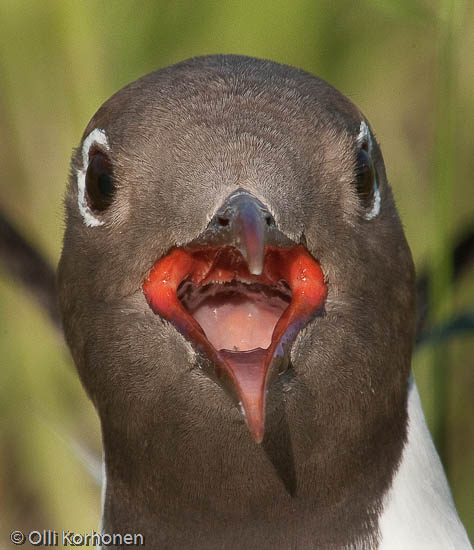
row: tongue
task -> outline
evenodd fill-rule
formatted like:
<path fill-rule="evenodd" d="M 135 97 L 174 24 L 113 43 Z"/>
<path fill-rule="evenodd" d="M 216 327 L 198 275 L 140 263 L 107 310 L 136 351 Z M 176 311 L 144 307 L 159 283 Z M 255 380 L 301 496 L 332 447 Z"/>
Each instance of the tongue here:
<path fill-rule="evenodd" d="M 283 300 L 268 300 L 258 296 L 249 296 L 233 292 L 231 293 L 220 293 L 206 300 L 190 312 L 204 331 L 208 339 L 216 350 L 245 351 L 261 348 L 265 350 L 270 346 L 273 332 L 277 322 L 287 305 Z"/>

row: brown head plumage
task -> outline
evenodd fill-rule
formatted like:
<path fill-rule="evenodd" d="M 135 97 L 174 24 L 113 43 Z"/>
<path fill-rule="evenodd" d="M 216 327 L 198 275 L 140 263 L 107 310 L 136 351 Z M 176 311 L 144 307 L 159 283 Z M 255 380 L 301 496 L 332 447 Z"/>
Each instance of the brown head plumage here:
<path fill-rule="evenodd" d="M 104 527 L 107 532 L 143 532 L 151 548 L 341 548 L 357 542 L 373 549 L 378 537 L 377 520 L 383 498 L 399 462 L 405 438 L 407 389 L 415 324 L 413 264 L 387 181 L 381 152 L 364 116 L 351 102 L 325 82 L 302 71 L 271 62 L 236 56 L 210 56 L 189 60 L 138 79 L 108 100 L 92 119 L 73 158 L 66 200 L 67 224 L 59 273 L 60 298 L 65 333 L 81 378 L 101 417 L 107 476 Z M 218 328 L 227 332 L 249 302 L 258 310 L 266 299 L 276 322 L 288 306 L 295 314 L 282 328 L 272 356 L 248 359 L 259 376 L 255 400 L 245 404 L 248 390 L 237 381 L 245 355 L 240 351 L 228 361 L 208 332 L 202 335 L 190 319 L 205 302 L 222 309 L 227 299 L 233 308 Z M 321 269 L 321 290 L 310 309 L 295 305 L 296 280 L 286 280 L 287 249 L 299 249 L 314 282 Z M 145 284 L 162 258 L 172 266 L 158 273 L 179 287 L 156 306 Z M 205 280 L 196 264 L 210 270 L 230 268 L 231 278 Z M 179 262 L 169 255 L 184 250 Z M 178 265 L 181 276 L 169 275 Z M 180 269 L 188 259 L 192 268 Z"/>

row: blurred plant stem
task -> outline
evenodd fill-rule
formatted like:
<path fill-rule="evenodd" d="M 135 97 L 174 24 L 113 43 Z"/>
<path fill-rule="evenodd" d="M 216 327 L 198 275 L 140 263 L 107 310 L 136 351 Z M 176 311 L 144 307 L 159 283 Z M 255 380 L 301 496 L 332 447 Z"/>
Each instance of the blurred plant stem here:
<path fill-rule="evenodd" d="M 453 314 L 453 290 L 452 286 L 453 270 L 451 244 L 455 182 L 456 138 L 456 95 L 455 30 L 459 17 L 459 0 L 440 0 L 439 6 L 438 33 L 439 38 L 437 62 L 435 129 L 435 142 L 433 152 L 433 191 L 434 205 L 433 236 L 432 277 L 430 290 L 431 314 L 431 324 L 443 322 Z M 433 432 L 436 446 L 446 469 L 449 470 L 447 447 L 447 429 L 449 408 L 450 370 L 450 357 L 448 344 L 434 344 L 433 355 L 434 419 Z"/>

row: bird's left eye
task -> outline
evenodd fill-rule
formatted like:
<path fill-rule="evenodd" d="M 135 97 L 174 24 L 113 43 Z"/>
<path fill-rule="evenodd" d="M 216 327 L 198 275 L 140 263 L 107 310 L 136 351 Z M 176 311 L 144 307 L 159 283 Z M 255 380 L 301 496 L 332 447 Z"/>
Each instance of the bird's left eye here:
<path fill-rule="evenodd" d="M 107 155 L 101 151 L 95 151 L 90 154 L 89 164 L 87 169 L 85 185 L 88 203 L 91 209 L 96 212 L 101 212 L 108 208 L 112 202 L 115 192 L 115 186 L 111 163 Z"/>
<path fill-rule="evenodd" d="M 356 186 L 357 192 L 362 204 L 366 208 L 370 208 L 373 203 L 375 193 L 377 189 L 377 181 L 375 168 L 372 158 L 368 149 L 368 145 L 364 143 L 358 152 L 356 162 Z"/>

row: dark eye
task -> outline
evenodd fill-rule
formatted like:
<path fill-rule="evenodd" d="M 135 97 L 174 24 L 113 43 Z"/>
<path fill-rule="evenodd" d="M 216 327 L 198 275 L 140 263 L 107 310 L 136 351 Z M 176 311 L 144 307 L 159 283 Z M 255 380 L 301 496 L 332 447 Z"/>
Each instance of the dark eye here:
<path fill-rule="evenodd" d="M 115 192 L 115 186 L 112 168 L 109 158 L 105 154 L 100 151 L 91 152 L 89 163 L 86 174 L 86 179 L 85 184 L 89 206 L 93 211 L 102 212 L 112 203 Z"/>
<path fill-rule="evenodd" d="M 356 188 L 361 201 L 364 207 L 369 208 L 372 206 L 375 188 L 377 184 L 376 179 L 376 175 L 374 165 L 371 157 L 365 145 L 364 144 L 357 154 L 356 171 Z"/>

